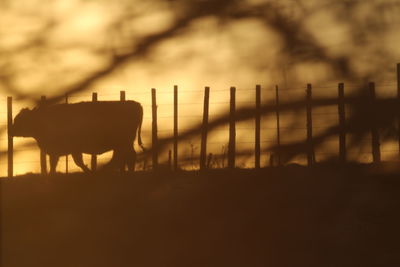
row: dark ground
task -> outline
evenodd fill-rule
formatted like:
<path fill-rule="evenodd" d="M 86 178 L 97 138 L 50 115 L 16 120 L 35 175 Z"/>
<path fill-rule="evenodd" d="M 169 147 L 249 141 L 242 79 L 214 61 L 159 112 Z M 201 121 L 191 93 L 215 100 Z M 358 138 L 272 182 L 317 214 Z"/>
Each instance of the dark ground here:
<path fill-rule="evenodd" d="M 374 169 L 366 165 L 344 167 L 337 166 L 318 166 L 311 168 L 292 166 L 256 170 L 217 170 L 204 173 L 194 172 L 171 173 L 166 171 L 157 173 L 136 173 L 132 175 L 115 175 L 111 177 L 104 175 L 85 176 L 81 174 L 59 175 L 52 177 L 29 175 L 12 179 L 2 179 L 2 206 L 3 226 L 1 239 L 3 248 L 2 267 L 76 267 L 131 266 L 147 267 L 210 266 L 249 267 L 303 266 L 400 266 L 400 176 L 396 173 L 384 173 L 380 168 Z"/>

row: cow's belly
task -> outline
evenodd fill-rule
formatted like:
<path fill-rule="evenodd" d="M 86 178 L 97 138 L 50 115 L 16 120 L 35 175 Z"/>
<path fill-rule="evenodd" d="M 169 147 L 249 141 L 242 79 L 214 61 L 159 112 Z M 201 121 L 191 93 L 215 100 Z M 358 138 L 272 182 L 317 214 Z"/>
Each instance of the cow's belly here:
<path fill-rule="evenodd" d="M 43 150 L 49 154 L 62 155 L 64 155 L 76 153 L 95 154 L 99 155 L 109 151 L 114 150 L 118 147 L 114 146 L 108 146 L 98 147 L 86 146 L 82 146 L 78 144 L 71 144 L 71 143 L 66 146 L 61 145 L 53 146 L 47 146 L 41 147 Z"/>
<path fill-rule="evenodd" d="M 111 147 L 95 148 L 88 148 L 81 151 L 81 153 L 90 154 L 95 154 L 97 155 L 105 153 L 115 149 L 115 147 L 113 147 L 109 146 Z"/>
<path fill-rule="evenodd" d="M 46 139 L 45 143 L 41 145 L 43 149 L 50 154 L 54 154 L 63 155 L 75 153 L 97 154 L 101 154 L 112 150 L 119 149 L 123 148 L 127 146 L 133 146 L 133 141 L 131 137 L 127 136 L 114 136 L 99 135 L 95 136 L 59 136 L 51 138 Z"/>

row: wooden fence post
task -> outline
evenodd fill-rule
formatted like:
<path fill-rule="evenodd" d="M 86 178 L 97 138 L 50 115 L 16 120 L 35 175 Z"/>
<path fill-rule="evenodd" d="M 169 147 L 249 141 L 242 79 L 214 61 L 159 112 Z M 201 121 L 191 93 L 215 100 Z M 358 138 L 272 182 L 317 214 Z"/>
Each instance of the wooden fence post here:
<path fill-rule="evenodd" d="M 381 160 L 380 148 L 379 137 L 379 133 L 378 129 L 376 125 L 377 121 L 377 117 L 371 118 L 372 120 L 371 133 L 372 141 L 371 146 L 372 144 L 372 151 L 373 163 L 379 163 Z M 376 97 L 375 87 L 375 83 L 371 82 L 369 84 L 369 90 L 370 96 L 371 106 L 374 110 L 374 112 L 377 112 L 375 109 L 376 109 L 375 103 Z M 375 113 L 373 114 L 376 115 Z"/>
<path fill-rule="evenodd" d="M 8 178 L 12 178 L 13 176 L 13 143 L 12 126 L 13 122 L 12 107 L 12 97 L 7 97 L 7 124 L 8 144 L 8 149 L 7 153 L 8 157 Z"/>
<path fill-rule="evenodd" d="M 68 153 L 65 157 L 66 163 L 65 161 L 65 166 L 66 170 L 65 168 L 65 172 L 67 175 L 69 171 L 68 169 L 69 165 L 68 167 L 69 161 L 68 163 L 69 158 Z M 65 103 L 68 104 L 68 94 L 66 94 L 65 97 Z"/>
<path fill-rule="evenodd" d="M 340 130 L 339 135 L 339 160 L 342 164 L 346 162 L 347 155 L 346 150 L 346 131 L 345 122 L 346 124 L 345 117 L 345 113 L 344 84 L 339 82 L 338 87 L 338 108 L 339 126 Z"/>
<path fill-rule="evenodd" d="M 153 170 L 156 170 L 158 167 L 158 146 L 157 127 L 157 113 L 156 94 L 156 89 L 152 88 L 151 92 L 152 94 L 152 156 Z"/>
<path fill-rule="evenodd" d="M 92 154 L 91 157 L 91 169 L 92 171 L 96 171 L 97 167 L 97 156 L 96 154 Z M 93 92 L 92 95 L 92 102 L 97 102 L 98 100 L 98 94 L 95 92 Z"/>
<path fill-rule="evenodd" d="M 235 168 L 235 149 L 236 133 L 235 102 L 235 96 L 236 88 L 231 86 L 230 91 L 230 104 L 229 125 L 229 136 L 228 157 L 228 168 Z"/>
<path fill-rule="evenodd" d="M 126 100 L 126 94 L 124 90 L 120 91 L 120 100 L 121 102 L 125 102 Z M 125 163 L 122 167 L 122 171 L 125 171 L 126 169 Z M 136 166 L 133 166 L 133 171 L 135 167 Z"/>
<path fill-rule="evenodd" d="M 312 86 L 311 84 L 307 84 L 306 101 L 306 107 L 307 127 L 307 160 L 308 166 L 312 166 L 315 161 L 315 156 L 313 142 L 313 137 L 312 131 L 313 127 L 312 122 L 312 102 L 311 104 L 312 98 Z"/>
<path fill-rule="evenodd" d="M 279 92 L 279 88 L 277 84 L 276 87 L 276 118 L 277 136 L 277 148 L 278 148 L 277 152 L 277 156 L 278 166 L 281 166 L 281 154 L 280 149 L 281 151 L 280 144 L 281 146 L 280 131 L 280 109 Z"/>
<path fill-rule="evenodd" d="M 46 175 L 47 173 L 47 159 L 46 154 L 45 152 L 41 150 L 40 153 L 41 172 L 42 175 Z M 46 105 L 46 96 L 42 96 L 41 99 L 40 105 L 42 105 L 42 106 Z"/>
<path fill-rule="evenodd" d="M 400 63 L 398 63 L 397 66 L 397 92 L 398 102 L 398 106 L 400 106 Z M 400 160 L 400 108 L 397 114 L 398 114 L 398 120 L 397 118 L 398 124 L 398 144 L 399 152 L 398 150 L 399 155 L 398 155 Z"/>
<path fill-rule="evenodd" d="M 178 87 L 176 84 L 174 87 L 174 127 L 173 132 L 174 130 L 173 153 L 173 168 L 175 171 L 178 170 Z"/>
<path fill-rule="evenodd" d="M 209 169 L 213 166 L 211 166 L 213 155 L 214 154 L 210 153 L 209 154 L 207 158 L 207 169 Z"/>
<path fill-rule="evenodd" d="M 261 153 L 260 144 L 260 136 L 261 114 L 260 110 L 261 102 L 261 85 L 256 85 L 256 97 L 255 102 L 256 100 L 255 120 L 255 167 L 256 169 L 260 168 L 260 157 Z"/>
<path fill-rule="evenodd" d="M 202 170 L 206 169 L 206 165 L 207 145 L 208 122 L 209 106 L 209 93 L 210 89 L 209 87 L 205 87 L 204 96 L 203 118 L 203 119 L 201 135 L 201 141 L 200 162 L 200 170 Z"/>
<path fill-rule="evenodd" d="M 147 159 L 148 158 L 144 157 L 143 162 L 143 171 L 146 171 L 147 169 Z"/>
<path fill-rule="evenodd" d="M 168 169 L 171 170 L 172 170 L 172 152 L 170 149 L 168 152 Z"/>

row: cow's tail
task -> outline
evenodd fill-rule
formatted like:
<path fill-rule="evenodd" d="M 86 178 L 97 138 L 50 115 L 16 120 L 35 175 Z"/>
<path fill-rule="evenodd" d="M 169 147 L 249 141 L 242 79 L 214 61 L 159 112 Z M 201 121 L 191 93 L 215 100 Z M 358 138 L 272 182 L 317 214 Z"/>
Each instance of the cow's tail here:
<path fill-rule="evenodd" d="M 141 130 L 143 118 L 143 109 L 141 105 L 139 105 L 139 118 L 138 131 L 137 129 L 138 133 L 138 144 L 141 148 L 144 152 L 145 150 L 141 137 Z"/>

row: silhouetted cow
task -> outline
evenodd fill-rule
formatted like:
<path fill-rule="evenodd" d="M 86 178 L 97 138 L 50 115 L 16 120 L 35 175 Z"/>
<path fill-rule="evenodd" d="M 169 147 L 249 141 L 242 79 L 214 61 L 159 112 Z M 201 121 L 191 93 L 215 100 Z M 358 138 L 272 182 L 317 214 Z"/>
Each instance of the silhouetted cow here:
<path fill-rule="evenodd" d="M 101 154 L 107 151 L 114 150 L 113 159 L 109 162 L 118 163 L 121 169 L 127 164 L 129 170 L 134 170 L 136 155 L 133 145 L 136 135 L 138 131 L 138 143 L 143 149 L 141 138 L 141 127 L 143 116 L 143 109 L 139 102 L 131 101 L 100 101 L 98 102 L 83 102 L 72 104 L 58 104 L 38 107 L 31 110 L 27 109 L 23 109 L 16 115 L 12 129 L 13 136 L 32 137 L 37 141 L 39 147 L 50 156 L 50 173 L 55 173 L 58 160 L 60 156 L 71 154 L 76 164 L 86 172 L 90 170 L 83 164 L 82 153 L 95 154 Z"/>

